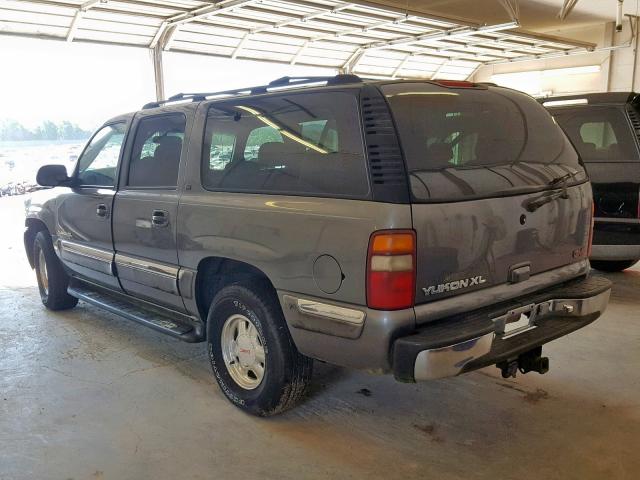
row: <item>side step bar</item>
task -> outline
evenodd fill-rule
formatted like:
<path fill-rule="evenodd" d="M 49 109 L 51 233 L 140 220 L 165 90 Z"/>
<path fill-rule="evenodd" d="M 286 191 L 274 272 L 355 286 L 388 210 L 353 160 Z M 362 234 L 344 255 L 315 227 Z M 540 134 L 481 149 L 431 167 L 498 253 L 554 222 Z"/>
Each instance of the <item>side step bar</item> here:
<path fill-rule="evenodd" d="M 145 308 L 137 302 L 128 302 L 126 296 L 115 292 L 111 294 L 98 287 L 94 289 L 89 285 L 77 281 L 68 287 L 68 294 L 90 304 L 146 326 L 160 332 L 190 343 L 197 342 L 204 340 L 204 335 L 201 327 L 192 325 L 197 321 L 183 314 L 176 312 L 173 316 L 169 310 L 165 313 Z"/>

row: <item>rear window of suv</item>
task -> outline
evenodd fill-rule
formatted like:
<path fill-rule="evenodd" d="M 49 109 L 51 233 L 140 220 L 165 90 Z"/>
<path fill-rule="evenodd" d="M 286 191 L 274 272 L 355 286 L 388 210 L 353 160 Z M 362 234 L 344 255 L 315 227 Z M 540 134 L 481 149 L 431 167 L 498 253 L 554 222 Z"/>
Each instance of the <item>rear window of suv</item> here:
<path fill-rule="evenodd" d="M 551 188 L 549 184 L 556 178 L 571 174 L 568 184 L 585 181 L 587 177 L 574 148 L 546 110 L 528 95 L 513 90 L 495 87 L 485 88 L 448 88 L 433 84 L 404 82 L 385 85 L 381 88 L 389 103 L 397 126 L 409 173 L 412 193 L 416 201 L 446 201 L 516 194 Z"/>
<path fill-rule="evenodd" d="M 614 162 L 637 161 L 638 155 L 632 131 L 622 107 L 604 106 L 584 106 L 573 108 L 551 110 L 552 114 L 568 135 L 585 162 Z"/>
<path fill-rule="evenodd" d="M 210 107 L 205 130 L 202 169 L 203 186 L 211 190 L 356 198 L 368 197 L 369 187 L 357 98 L 355 93 L 342 91 L 282 95 L 215 103 Z"/>

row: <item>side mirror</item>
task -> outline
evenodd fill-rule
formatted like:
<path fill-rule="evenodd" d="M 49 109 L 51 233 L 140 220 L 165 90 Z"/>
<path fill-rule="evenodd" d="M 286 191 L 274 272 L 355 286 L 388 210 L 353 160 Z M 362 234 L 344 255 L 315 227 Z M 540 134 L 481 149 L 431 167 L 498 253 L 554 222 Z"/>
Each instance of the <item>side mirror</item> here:
<path fill-rule="evenodd" d="M 42 186 L 49 186 L 54 187 L 68 184 L 71 179 L 68 177 L 66 167 L 63 165 L 44 165 L 38 171 L 36 177 L 36 182 Z"/>

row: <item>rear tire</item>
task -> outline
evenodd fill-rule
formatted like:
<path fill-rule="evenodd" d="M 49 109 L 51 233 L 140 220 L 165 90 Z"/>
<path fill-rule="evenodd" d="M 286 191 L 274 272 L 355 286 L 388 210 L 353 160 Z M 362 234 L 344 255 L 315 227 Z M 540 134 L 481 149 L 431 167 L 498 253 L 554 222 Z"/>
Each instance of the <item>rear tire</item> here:
<path fill-rule="evenodd" d="M 34 251 L 33 255 L 39 290 L 42 302 L 47 308 L 55 311 L 69 309 L 74 307 L 78 304 L 78 299 L 68 294 L 67 289 L 70 277 L 65 271 L 60 261 L 55 253 L 50 235 L 46 231 L 41 231 L 36 234 L 34 245 Z"/>
<path fill-rule="evenodd" d="M 272 287 L 263 281 L 252 280 L 224 287 L 213 299 L 207 321 L 207 342 L 209 356 L 215 378 L 226 397 L 237 407 L 253 415 L 264 417 L 275 415 L 293 407 L 301 401 L 305 394 L 311 379 L 313 360 L 299 353 L 291 337 L 276 295 Z"/>
<path fill-rule="evenodd" d="M 602 271 L 607 272 L 619 272 L 627 269 L 633 266 L 633 265 L 639 261 L 637 259 L 633 260 L 612 261 L 596 260 L 592 260 L 590 261 L 592 268 Z"/>

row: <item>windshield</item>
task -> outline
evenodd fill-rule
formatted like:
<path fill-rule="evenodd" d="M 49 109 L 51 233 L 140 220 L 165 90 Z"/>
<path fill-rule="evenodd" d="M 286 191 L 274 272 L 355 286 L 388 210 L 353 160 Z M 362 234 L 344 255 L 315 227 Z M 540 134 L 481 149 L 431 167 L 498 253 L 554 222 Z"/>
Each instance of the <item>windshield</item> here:
<path fill-rule="evenodd" d="M 414 199 L 420 201 L 445 201 L 515 194 L 558 187 L 554 180 L 569 174 L 566 180 L 568 185 L 585 181 L 587 177 L 574 148 L 546 110 L 530 97 L 520 92 L 501 88 L 447 88 L 432 84 L 403 82 L 385 85 L 382 89 L 389 102 L 399 133 L 411 179 L 411 186 Z"/>

